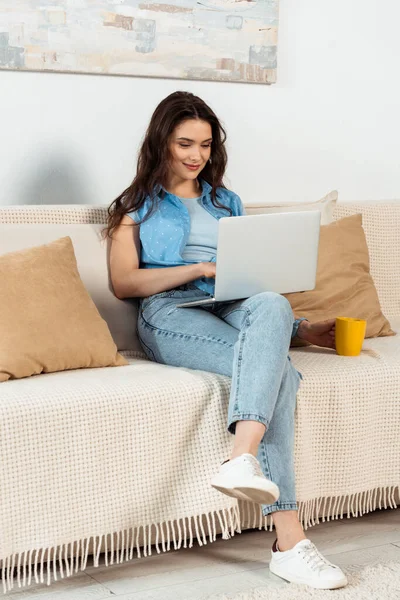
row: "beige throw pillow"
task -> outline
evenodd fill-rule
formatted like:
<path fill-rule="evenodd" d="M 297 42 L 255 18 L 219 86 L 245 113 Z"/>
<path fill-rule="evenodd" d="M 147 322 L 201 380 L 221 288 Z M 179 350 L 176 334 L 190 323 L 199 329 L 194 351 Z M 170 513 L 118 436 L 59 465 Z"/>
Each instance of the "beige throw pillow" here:
<path fill-rule="evenodd" d="M 94 302 L 102 318 L 106 321 L 116 346 L 120 351 L 129 350 L 144 352 L 136 334 L 137 312 L 138 303 L 136 298 L 120 300 L 114 294 L 109 276 L 108 263 L 109 245 L 108 240 L 103 240 L 101 234 L 104 225 L 98 224 L 23 223 L 5 224 L 0 223 L 0 255 L 48 243 L 66 236 L 71 238 L 77 263 L 79 274 L 84 285 Z"/>
<path fill-rule="evenodd" d="M 80 278 L 72 243 L 68 236 L 48 244 L 10 253 L 0 256 L 0 382 L 41 373 L 46 373 L 70 369 L 127 365 L 127 361 L 119 354 L 106 323 L 102 318 Z"/>
<path fill-rule="evenodd" d="M 319 211 L 321 214 L 321 225 L 326 225 L 333 222 L 333 213 L 337 203 L 338 197 L 338 191 L 333 191 L 318 201 L 305 203 L 301 202 L 281 204 L 246 204 L 244 208 L 247 215 L 266 214 L 290 212 L 315 211 Z"/>
<path fill-rule="evenodd" d="M 305 317 L 312 322 L 343 316 L 367 320 L 367 326 L 366 337 L 373 337 L 394 335 L 389 323 L 382 313 L 377 292 L 372 278 L 370 274 L 369 255 L 365 234 L 362 225 L 362 214 L 357 214 L 321 227 L 316 286 L 314 290 L 298 293 L 285 294 L 291 305 L 296 317 Z"/>

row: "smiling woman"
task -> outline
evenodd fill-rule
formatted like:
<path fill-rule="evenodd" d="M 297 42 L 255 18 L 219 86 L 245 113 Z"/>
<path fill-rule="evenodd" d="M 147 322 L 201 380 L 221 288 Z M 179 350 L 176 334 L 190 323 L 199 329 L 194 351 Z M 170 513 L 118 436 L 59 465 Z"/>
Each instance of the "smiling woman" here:
<path fill-rule="evenodd" d="M 282 578 L 328 589 L 346 586 L 346 578 L 342 571 L 324 559 L 312 543 L 305 536 L 297 515 L 294 468 L 294 419 L 297 391 L 302 377 L 292 365 L 288 351 L 292 337 L 299 336 L 317 345 L 333 347 L 333 321 L 309 324 L 303 319 L 295 319 L 289 302 L 279 294 L 264 292 L 233 302 L 212 302 L 208 305 L 186 308 L 178 306 L 186 301 L 210 299 L 214 292 L 219 220 L 223 217 L 243 216 L 244 210 L 240 197 L 224 187 L 223 180 L 226 164 L 225 133 L 213 111 L 200 98 L 185 92 L 176 92 L 162 101 L 153 114 L 139 156 L 137 174 L 131 186 L 113 202 L 109 210 L 108 232 L 112 239 L 110 258 L 111 277 L 115 293 L 121 298 L 140 297 L 137 332 L 144 351 L 150 360 L 169 365 L 217 373 L 232 378 L 226 428 L 235 438 L 231 456 L 221 466 L 215 465 L 216 474 L 209 483 L 218 491 L 232 497 L 261 504 L 264 516 L 272 513 L 278 540 L 273 546 L 270 569 Z"/>

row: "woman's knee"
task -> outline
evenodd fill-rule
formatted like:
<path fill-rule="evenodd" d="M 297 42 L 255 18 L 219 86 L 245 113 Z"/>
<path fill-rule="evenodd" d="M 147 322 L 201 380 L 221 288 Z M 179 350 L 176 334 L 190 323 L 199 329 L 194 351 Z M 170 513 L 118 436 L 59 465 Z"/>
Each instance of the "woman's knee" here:
<path fill-rule="evenodd" d="M 258 309 L 269 313 L 273 312 L 282 316 L 287 316 L 292 323 L 293 319 L 293 312 L 291 306 L 289 302 L 285 297 L 280 294 L 273 292 L 263 292 L 258 294 L 257 294 L 251 298 L 252 304 Z"/>

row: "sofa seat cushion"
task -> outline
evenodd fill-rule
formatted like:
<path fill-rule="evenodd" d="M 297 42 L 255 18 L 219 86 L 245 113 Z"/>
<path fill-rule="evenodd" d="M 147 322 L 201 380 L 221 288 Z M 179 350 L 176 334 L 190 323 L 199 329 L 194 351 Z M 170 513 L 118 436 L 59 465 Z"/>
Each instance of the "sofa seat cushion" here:
<path fill-rule="evenodd" d="M 371 495 L 380 492 L 376 488 L 376 482 L 382 481 L 382 486 L 391 484 L 394 490 L 399 484 L 400 462 L 400 437 L 397 432 L 400 421 L 400 335 L 389 337 L 364 340 L 362 354 L 357 357 L 343 357 L 330 350 L 316 347 L 299 348 L 291 351 L 293 364 L 303 377 L 297 400 L 295 461 L 298 485 L 296 494 L 304 500 L 332 495 L 333 497 L 367 490 Z M 392 318 L 393 331 L 400 333 L 400 318 Z"/>
<path fill-rule="evenodd" d="M 291 355 L 294 365 L 302 374 L 304 380 L 321 375 L 332 376 L 337 380 L 340 373 L 341 379 L 366 373 L 370 377 L 372 372 L 380 371 L 382 367 L 390 368 L 400 373 L 400 318 L 392 318 L 392 326 L 397 335 L 380 338 L 369 338 L 364 340 L 363 348 L 361 354 L 356 357 L 339 356 L 332 350 L 313 346 L 291 349 Z"/>
<path fill-rule="evenodd" d="M 0 510 L 2 529 L 0 540 L 0 558 L 26 548 L 45 547 L 132 527 L 161 523 L 181 517 L 236 510 L 237 501 L 214 490 L 209 483 L 217 468 L 229 455 L 233 438 L 227 431 L 227 407 L 231 379 L 204 372 L 161 365 L 123 353 L 130 364 L 122 368 L 81 369 L 37 375 L 26 379 L 2 382 L 0 392 Z"/>

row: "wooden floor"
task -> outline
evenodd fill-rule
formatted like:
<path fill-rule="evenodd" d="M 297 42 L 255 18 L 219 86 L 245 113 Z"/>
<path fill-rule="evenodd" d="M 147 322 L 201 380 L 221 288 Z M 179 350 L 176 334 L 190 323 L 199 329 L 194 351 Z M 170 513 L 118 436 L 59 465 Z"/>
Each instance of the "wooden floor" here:
<path fill-rule="evenodd" d="M 273 532 L 253 530 L 236 535 L 229 540 L 218 540 L 205 546 L 157 554 L 118 565 L 94 568 L 90 558 L 86 570 L 66 579 L 57 581 L 49 587 L 45 584 L 35 584 L 28 589 L 17 588 L 3 596 L 0 586 L 0 599 L 49 600 L 100 600 L 113 597 L 119 600 L 202 600 L 213 594 L 239 592 L 262 586 L 287 586 L 285 582 L 269 573 L 268 565 L 271 546 L 275 537 Z M 307 530 L 306 534 L 331 562 L 347 569 L 355 570 L 377 562 L 400 561 L 400 508 L 396 510 L 379 510 L 361 517 L 321 523 Z M 103 556 L 100 564 L 104 564 Z"/>

